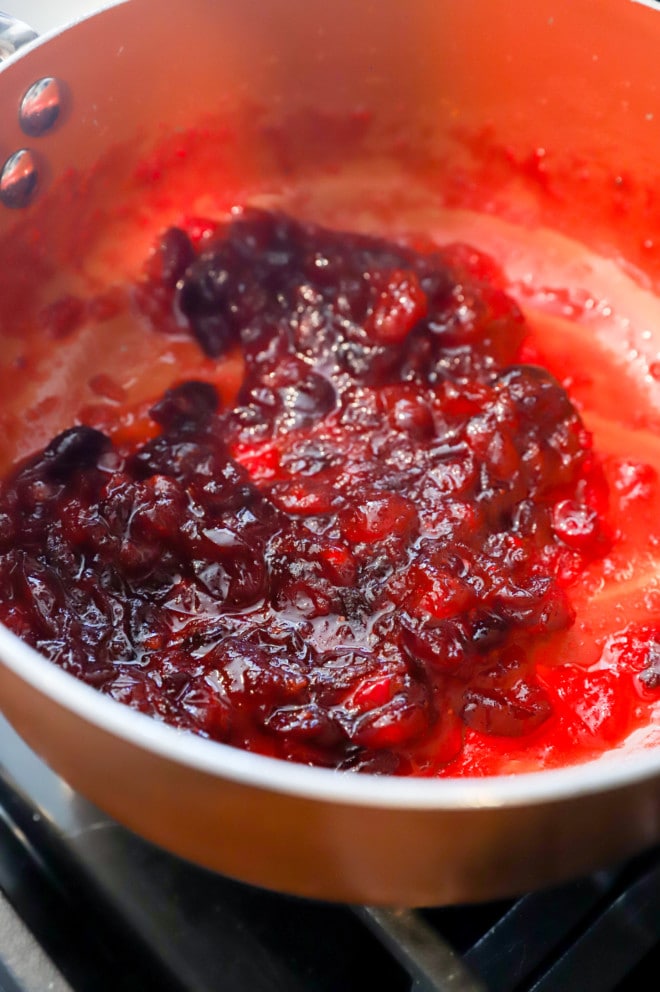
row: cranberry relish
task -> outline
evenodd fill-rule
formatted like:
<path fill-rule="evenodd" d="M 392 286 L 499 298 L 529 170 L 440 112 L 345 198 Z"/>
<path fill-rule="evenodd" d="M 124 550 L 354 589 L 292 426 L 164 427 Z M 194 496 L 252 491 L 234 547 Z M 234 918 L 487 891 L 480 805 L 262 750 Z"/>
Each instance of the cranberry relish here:
<path fill-rule="evenodd" d="M 168 391 L 150 412 L 161 433 L 133 444 L 116 444 L 92 426 L 71 427 L 12 473 L 0 495 L 0 619 L 46 656 L 111 697 L 177 726 L 237 746 L 301 762 L 369 772 L 435 774 L 460 754 L 465 728 L 504 738 L 533 734 L 552 713 L 552 704 L 527 656 L 530 645 L 574 621 L 566 588 L 607 545 L 601 520 L 608 495 L 587 434 L 564 389 L 544 369 L 520 363 L 526 327 L 518 306 L 503 292 L 495 264 L 463 245 L 424 253 L 371 237 L 307 227 L 282 215 L 250 210 L 196 240 L 179 228 L 166 231 L 151 261 L 140 304 L 167 329 L 188 327 L 207 356 L 218 358 L 239 343 L 246 369 L 235 407 L 219 410 L 216 389 L 209 382 L 187 381 Z"/>

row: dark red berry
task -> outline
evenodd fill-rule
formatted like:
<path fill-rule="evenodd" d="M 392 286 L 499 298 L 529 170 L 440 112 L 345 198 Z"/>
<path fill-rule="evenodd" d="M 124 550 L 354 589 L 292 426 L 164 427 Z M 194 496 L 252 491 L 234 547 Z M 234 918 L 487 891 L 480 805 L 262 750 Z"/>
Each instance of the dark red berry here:
<path fill-rule="evenodd" d="M 186 231 L 173 226 L 164 232 L 157 247 L 154 267 L 158 279 L 165 287 L 173 289 L 184 275 L 187 268 L 194 261 L 195 253 L 192 243 Z"/>
<path fill-rule="evenodd" d="M 172 389 L 167 390 L 163 397 L 150 409 L 150 414 L 154 420 L 164 428 L 173 428 L 187 426 L 197 427 L 210 417 L 217 410 L 219 403 L 219 397 L 216 389 L 211 383 L 199 381 L 188 381 Z"/>
<path fill-rule="evenodd" d="M 62 482 L 66 482 L 74 472 L 95 467 L 99 457 L 110 448 L 109 439 L 99 431 L 87 426 L 69 428 L 56 437 L 45 449 L 43 455 L 44 473 L 47 478 Z"/>

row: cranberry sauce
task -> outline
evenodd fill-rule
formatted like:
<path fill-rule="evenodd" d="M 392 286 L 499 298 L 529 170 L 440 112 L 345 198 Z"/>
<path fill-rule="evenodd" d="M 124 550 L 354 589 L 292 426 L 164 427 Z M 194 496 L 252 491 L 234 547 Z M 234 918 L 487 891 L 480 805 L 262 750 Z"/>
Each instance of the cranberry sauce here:
<path fill-rule="evenodd" d="M 526 324 L 490 260 L 463 245 L 424 254 L 373 237 L 333 232 L 255 209 L 207 230 L 201 239 L 175 228 L 164 234 L 137 294 L 142 310 L 168 330 L 191 333 L 207 356 L 220 359 L 230 349 L 241 348 L 246 372 L 234 408 L 220 409 L 214 385 L 188 380 L 167 391 L 150 412 L 160 432 L 132 445 L 117 443 L 91 426 L 73 426 L 13 472 L 0 493 L 0 619 L 52 661 L 117 700 L 201 736 L 296 761 L 380 773 L 437 774 L 458 757 L 467 731 L 508 739 L 533 734 L 552 714 L 552 704 L 528 657 L 530 645 L 570 626 L 574 618 L 566 589 L 608 545 L 602 521 L 608 495 L 587 434 L 565 390 L 542 368 L 519 363 Z"/>

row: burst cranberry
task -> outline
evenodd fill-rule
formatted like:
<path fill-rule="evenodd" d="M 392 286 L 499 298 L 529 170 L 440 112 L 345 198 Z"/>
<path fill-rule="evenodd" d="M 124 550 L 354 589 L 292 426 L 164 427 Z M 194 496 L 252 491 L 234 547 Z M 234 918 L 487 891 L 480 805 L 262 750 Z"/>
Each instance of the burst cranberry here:
<path fill-rule="evenodd" d="M 173 289 L 184 274 L 187 268 L 195 260 L 195 252 L 188 233 L 180 228 L 173 227 L 166 230 L 162 235 L 149 262 L 149 271 L 152 278 L 161 282 L 165 287 Z"/>
<path fill-rule="evenodd" d="M 417 517 L 414 507 L 409 500 L 403 498 L 396 493 L 385 495 L 369 495 L 361 504 L 354 506 L 340 518 L 344 535 L 349 541 L 357 543 L 369 543 L 382 540 L 389 535 L 395 535 L 405 539 L 410 537 L 417 529 Z"/>
<path fill-rule="evenodd" d="M 109 448 L 108 439 L 100 432 L 92 428 L 83 426 L 72 428 L 57 436 L 46 448 L 43 453 L 44 477 L 65 483 L 76 471 L 94 467 L 102 453 Z"/>
<path fill-rule="evenodd" d="M 416 273 L 397 270 L 383 279 L 384 285 L 373 305 L 372 312 L 365 329 L 374 339 L 386 343 L 401 343 L 415 326 L 427 313 L 427 298 L 420 285 Z"/>
<path fill-rule="evenodd" d="M 217 410 L 219 403 L 218 392 L 211 383 L 193 381 L 184 383 L 174 389 L 168 390 L 160 401 L 152 407 L 150 412 L 153 419 L 164 428 L 189 426 L 195 427 L 202 423 L 213 413 Z"/>
<path fill-rule="evenodd" d="M 473 689 L 466 692 L 464 706 L 461 713 L 462 719 L 467 725 L 483 734 L 508 737 L 518 737 L 529 733 L 541 725 L 550 716 L 551 708 L 548 698 L 540 687 L 527 679 L 522 678 L 506 690 L 496 689 L 487 690 Z"/>
<path fill-rule="evenodd" d="M 596 511 L 587 506 L 578 503 L 573 500 L 565 499 L 555 504 L 553 512 L 553 525 L 555 533 L 568 547 L 581 551 L 585 551 L 596 548 L 601 537 L 601 528 L 600 519 Z"/>

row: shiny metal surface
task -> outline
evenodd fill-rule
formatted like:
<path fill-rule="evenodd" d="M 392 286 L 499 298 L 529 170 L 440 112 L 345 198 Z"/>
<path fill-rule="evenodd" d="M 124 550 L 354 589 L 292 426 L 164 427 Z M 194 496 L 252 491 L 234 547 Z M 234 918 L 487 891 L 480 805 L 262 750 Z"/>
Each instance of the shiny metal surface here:
<path fill-rule="evenodd" d="M 7 6 L 11 15 L 22 20 L 28 24 L 41 35 L 47 32 L 59 29 L 99 10 L 107 5 L 100 0 L 58 0 L 54 2 L 50 0 L 5 0 Z"/>
<path fill-rule="evenodd" d="M 45 77 L 35 82 L 23 97 L 19 110 L 19 117 L 20 125 L 25 134 L 31 137 L 42 137 L 55 127 L 62 112 L 64 97 L 61 84 L 52 77 Z"/>
<path fill-rule="evenodd" d="M 660 42 L 660 18 L 638 4 L 607 3 L 585 0 L 570 4 L 511 2 L 494 23 L 486 0 L 417 0 L 412 4 L 339 1 L 328 11 L 302 3 L 293 19 L 289 0 L 250 0 L 241 5 L 190 0 L 185 18 L 165 16 L 172 3 L 130 0 L 18 54 L 0 75 L 6 155 L 24 143 L 15 108 L 36 79 L 51 75 L 63 80 L 75 100 L 70 118 L 39 145 L 45 169 L 39 195 L 24 216 L 35 225 L 42 197 L 57 218 L 57 196 L 74 197 L 77 226 L 94 217 L 100 233 L 113 230 L 118 206 L 149 187 L 136 188 L 136 167 L 161 139 L 204 119 L 199 112 L 228 107 L 243 112 L 245 144 L 222 147 L 266 172 L 277 169 L 266 131 L 254 123 L 254 104 L 264 108 L 265 120 L 289 126 L 311 105 L 331 114 L 372 106 L 386 134 L 427 135 L 437 156 L 453 154 L 453 127 L 486 125 L 500 129 L 513 148 L 534 147 L 550 132 L 558 152 L 610 157 L 644 181 L 655 170 L 656 132 L 650 125 L 660 110 L 660 98 L 652 71 Z M 175 852 L 225 873 L 273 888 L 352 902 L 411 905 L 474 900 L 523 890 L 571 876 L 649 845 L 660 836 L 660 753 L 655 749 L 561 771 L 468 781 L 407 781 L 350 776 L 285 764 L 188 737 L 126 709 L 80 685 L 0 629 L 0 696 L 4 712 L 25 738 L 75 788 L 115 818 Z M 41 230 L 40 260 L 57 261 L 61 276 L 78 263 L 79 243 L 71 223 Z M 571 204 L 552 203 L 557 224 L 571 231 Z M 625 225 L 607 231 L 609 257 L 618 257 Z M 1 211 L 0 237 L 13 238 L 16 215 Z M 177 52 L 177 73 L 162 73 L 163 52 Z M 636 55 L 622 62 L 618 40 L 624 30 Z M 102 160 L 112 163 L 101 183 L 88 182 Z M 57 184 L 72 168 L 81 181 L 72 188 Z M 308 169 L 315 168 L 314 148 L 308 148 Z M 474 27 L 489 23 L 487 36 Z M 288 181 L 280 171 L 272 184 Z"/>
<path fill-rule="evenodd" d="M 70 986 L 48 958 L 2 894 L 0 894 L 0 954 L 5 964 L 0 965 L 0 988 L 5 992 L 73 992 Z"/>
<path fill-rule="evenodd" d="M 36 31 L 27 24 L 20 20 L 0 11 L 0 61 L 4 60 L 15 54 L 19 49 L 35 39 L 38 35 Z"/>
<path fill-rule="evenodd" d="M 486 988 L 465 965 L 458 954 L 414 911 L 380 909 L 376 907 L 366 907 L 357 911 L 362 919 L 401 962 L 407 966 L 413 976 L 412 992 L 486 992 Z"/>

